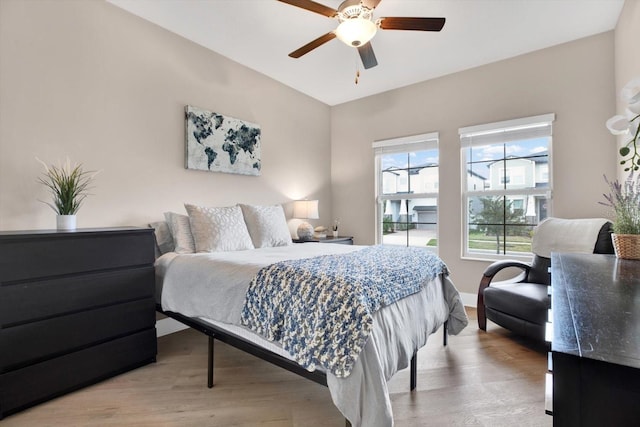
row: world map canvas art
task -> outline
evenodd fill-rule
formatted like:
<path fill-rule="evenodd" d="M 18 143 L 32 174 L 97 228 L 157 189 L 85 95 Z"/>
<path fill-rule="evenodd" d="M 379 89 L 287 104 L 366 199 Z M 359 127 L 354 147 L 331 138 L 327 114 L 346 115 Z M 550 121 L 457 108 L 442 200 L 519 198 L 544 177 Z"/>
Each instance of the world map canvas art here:
<path fill-rule="evenodd" d="M 258 125 L 191 106 L 185 106 L 186 126 L 186 168 L 199 170 L 250 175 L 260 175 L 261 169 L 261 130 Z"/>

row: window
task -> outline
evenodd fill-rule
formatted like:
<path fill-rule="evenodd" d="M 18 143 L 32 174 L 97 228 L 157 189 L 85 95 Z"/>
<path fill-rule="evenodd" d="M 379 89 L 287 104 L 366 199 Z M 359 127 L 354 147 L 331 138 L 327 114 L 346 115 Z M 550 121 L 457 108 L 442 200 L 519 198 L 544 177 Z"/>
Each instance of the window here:
<path fill-rule="evenodd" d="M 376 169 L 376 242 L 381 244 L 424 247 L 436 252 L 437 246 L 438 190 L 439 172 L 438 133 L 426 134 L 374 142 Z"/>
<path fill-rule="evenodd" d="M 469 127 L 459 129 L 464 167 L 462 172 L 464 212 L 463 256 L 471 257 L 492 258 L 503 256 L 529 256 L 531 252 L 531 237 L 533 228 L 551 213 L 551 196 L 552 186 L 550 171 L 553 113 L 539 116 Z"/>

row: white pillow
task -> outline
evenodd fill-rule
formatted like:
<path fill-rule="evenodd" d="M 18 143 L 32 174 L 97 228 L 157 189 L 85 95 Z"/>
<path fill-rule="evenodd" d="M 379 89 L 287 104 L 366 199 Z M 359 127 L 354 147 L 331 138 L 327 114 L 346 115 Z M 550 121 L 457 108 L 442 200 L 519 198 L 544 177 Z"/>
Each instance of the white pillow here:
<path fill-rule="evenodd" d="M 282 205 L 262 206 L 257 206 L 240 204 L 247 228 L 255 248 L 274 247 L 292 245 L 292 240 Z"/>
<path fill-rule="evenodd" d="M 154 228 L 154 233 L 156 245 L 156 257 L 166 253 L 174 251 L 175 246 L 173 240 L 172 235 L 167 222 L 165 221 L 159 221 L 155 222 L 149 223 L 149 227 Z"/>
<path fill-rule="evenodd" d="M 172 235 L 175 247 L 174 251 L 181 254 L 188 253 L 195 253 L 195 245 L 190 226 L 189 216 L 171 212 L 166 212 L 164 215 Z"/>
<path fill-rule="evenodd" d="M 188 213 L 195 244 L 196 252 L 234 251 L 250 249 L 254 248 L 244 220 L 242 212 L 239 206 L 225 207 L 203 207 L 187 204 L 184 205 Z"/>

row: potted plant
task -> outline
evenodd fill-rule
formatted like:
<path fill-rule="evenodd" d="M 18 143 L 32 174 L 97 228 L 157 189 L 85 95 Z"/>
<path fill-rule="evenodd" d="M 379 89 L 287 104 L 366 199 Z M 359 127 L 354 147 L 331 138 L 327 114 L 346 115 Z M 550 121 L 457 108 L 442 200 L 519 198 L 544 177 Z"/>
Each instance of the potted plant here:
<path fill-rule="evenodd" d="M 602 204 L 611 208 L 614 214 L 612 239 L 615 251 L 618 258 L 629 259 L 640 259 L 640 179 L 632 172 L 622 185 L 618 180 L 612 181 L 605 179 L 610 189 L 610 193 L 604 195 L 606 202 L 599 202 Z"/>
<path fill-rule="evenodd" d="M 339 217 L 338 219 L 335 219 L 333 224 L 332 227 L 333 237 L 336 238 L 338 237 L 338 230 L 340 222 L 340 221 Z"/>
<path fill-rule="evenodd" d="M 622 184 L 617 180 L 611 182 L 605 178 L 610 190 L 609 194 L 604 195 L 606 202 L 600 203 L 613 209 L 614 216 L 612 238 L 617 257 L 627 259 L 640 259 L 640 173 L 636 173 L 640 168 L 640 149 L 639 145 L 640 127 L 640 76 L 626 84 L 621 91 L 621 98 L 626 104 L 625 115 L 616 115 L 609 119 L 606 124 L 611 133 L 615 135 L 631 134 L 631 138 L 618 150 L 622 158 L 620 163 L 629 174 Z"/>
<path fill-rule="evenodd" d="M 38 178 L 38 182 L 44 185 L 50 190 L 53 199 L 53 203 L 41 201 L 50 206 L 57 214 L 57 228 L 63 230 L 72 230 L 76 228 L 76 214 L 88 194 L 89 186 L 97 173 L 93 171 L 85 171 L 80 163 L 72 165 L 68 157 L 65 164 L 59 166 L 53 165 L 49 166 L 38 158 L 35 159 L 42 164 L 44 168 L 43 174 Z"/>

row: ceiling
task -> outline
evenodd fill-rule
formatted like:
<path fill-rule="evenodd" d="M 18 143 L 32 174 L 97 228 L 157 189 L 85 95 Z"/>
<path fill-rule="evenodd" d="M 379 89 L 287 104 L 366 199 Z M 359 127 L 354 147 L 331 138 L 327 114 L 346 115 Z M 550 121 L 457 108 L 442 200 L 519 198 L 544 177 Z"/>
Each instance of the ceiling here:
<path fill-rule="evenodd" d="M 310 96 L 331 106 L 566 42 L 610 30 L 615 28 L 624 0 L 383 0 L 375 10 L 374 18 L 389 16 L 446 17 L 446 24 L 441 32 L 402 31 L 386 30 L 378 32 L 371 42 L 380 65 L 364 71 L 356 50 L 335 39 L 296 60 L 287 54 L 335 28 L 337 21 L 309 11 L 273 0 L 106 0 L 111 3 Z M 342 0 L 315 0 L 320 3 L 337 9 Z M 356 69 L 360 71 L 359 83 L 355 84 Z"/>

